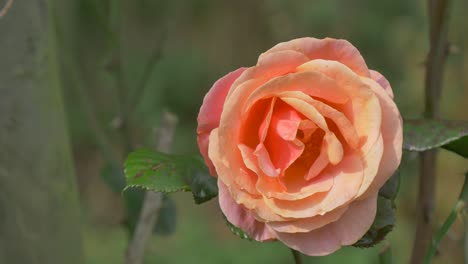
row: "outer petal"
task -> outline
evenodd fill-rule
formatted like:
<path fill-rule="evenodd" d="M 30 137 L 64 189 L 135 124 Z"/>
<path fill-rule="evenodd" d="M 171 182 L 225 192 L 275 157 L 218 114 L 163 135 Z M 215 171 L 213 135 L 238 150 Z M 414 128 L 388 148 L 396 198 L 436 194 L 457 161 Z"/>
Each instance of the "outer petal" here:
<path fill-rule="evenodd" d="M 258 241 L 274 240 L 276 238 L 270 230 L 270 228 L 263 223 L 256 220 L 249 212 L 249 211 L 243 208 L 232 199 L 226 186 L 220 181 L 218 181 L 219 195 L 219 202 L 221 210 L 229 221 L 230 222 L 244 231 L 249 234 L 249 236 Z"/>
<path fill-rule="evenodd" d="M 326 214 L 308 218 L 299 219 L 291 221 L 271 222 L 266 224 L 275 231 L 285 233 L 306 233 L 320 228 L 338 220 L 345 213 L 348 208 L 349 207 L 345 206 L 336 209 Z"/>
<path fill-rule="evenodd" d="M 338 250 L 341 246 L 350 245 L 354 243 L 358 240 L 365 234 L 372 224 L 376 214 L 377 200 L 377 195 L 373 195 L 367 199 L 361 201 L 357 201 L 351 204 L 349 208 L 339 220 L 323 227 L 307 233 L 288 233 L 276 232 L 277 238 L 290 247 L 310 256 L 322 256 L 330 254 Z"/>
<path fill-rule="evenodd" d="M 217 81 L 205 96 L 197 118 L 198 123 L 197 132 L 197 141 L 200 151 L 204 158 L 205 162 L 208 166 L 212 175 L 216 175 L 216 173 L 212 163 L 208 157 L 208 153 L 209 135 L 211 131 L 219 126 L 220 119 L 224 103 L 227 95 L 233 83 L 247 68 L 240 68 L 226 75 Z"/>
<path fill-rule="evenodd" d="M 402 120 L 401 116 L 396 105 L 389 95 L 380 89 L 377 84 L 372 85 L 373 81 L 368 80 L 372 89 L 380 100 L 382 111 L 382 123 L 381 132 L 383 140 L 383 149 L 382 162 L 381 162 L 376 176 L 372 183 L 364 195 L 364 197 L 376 192 L 382 187 L 386 180 L 388 180 L 398 167 L 400 163 L 402 154 L 402 140 L 403 142 Z"/>
<path fill-rule="evenodd" d="M 388 81 L 383 75 L 378 72 L 374 70 L 370 70 L 370 77 L 380 85 L 387 93 L 393 100 L 394 96 L 393 91 L 392 89 L 389 82 Z"/>
<path fill-rule="evenodd" d="M 311 60 L 320 59 L 337 61 L 345 65 L 361 76 L 369 77 L 369 71 L 365 62 L 359 51 L 350 43 L 346 40 L 329 38 L 321 39 L 312 38 L 306 37 L 308 38 L 300 38 L 278 44 L 260 56 L 259 61 L 266 55 L 272 52 L 275 52 L 283 50 L 292 50 L 304 53 Z"/>

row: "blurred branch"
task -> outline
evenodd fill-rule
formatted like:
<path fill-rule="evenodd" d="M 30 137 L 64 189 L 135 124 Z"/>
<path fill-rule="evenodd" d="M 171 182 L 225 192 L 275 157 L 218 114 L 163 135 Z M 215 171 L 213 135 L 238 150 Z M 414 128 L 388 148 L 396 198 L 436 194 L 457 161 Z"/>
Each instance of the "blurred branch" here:
<path fill-rule="evenodd" d="M 427 59 L 425 81 L 425 105 L 424 116 L 429 119 L 437 118 L 439 114 L 439 102 L 444 69 L 444 64 L 447 54 L 447 49 L 448 45 L 447 38 L 450 4 L 451 0 L 427 0 L 428 10 L 430 38 L 430 50 Z M 417 216 L 417 226 L 412 255 L 411 259 L 411 263 L 416 264 L 422 263 L 425 254 L 431 242 L 433 225 L 433 212 L 435 196 L 436 170 L 435 166 L 437 154 L 437 150 L 430 150 L 420 154 L 420 163 L 419 186 Z"/>
<path fill-rule="evenodd" d="M 292 249 L 290 249 L 294 259 L 294 263 L 297 264 L 301 264 L 303 263 L 302 258 L 302 254 L 299 252 L 291 248 Z"/>
<path fill-rule="evenodd" d="M 162 194 L 149 191 L 147 191 L 145 195 L 142 207 L 136 228 L 127 250 L 125 264 L 139 264 L 143 263 L 145 249 L 148 241 L 152 234 L 152 232 L 162 204 Z M 159 139 L 157 149 L 162 152 L 169 152 L 172 142 L 177 120 L 176 116 L 168 112 L 164 112 L 162 118 L 161 124 L 158 133 Z"/>
<path fill-rule="evenodd" d="M 141 77 L 129 101 L 129 105 L 127 109 L 132 112 L 138 104 L 142 97 L 144 93 L 146 85 L 147 85 L 152 73 L 153 73 L 154 69 L 162 55 L 163 45 L 167 33 L 167 29 L 163 28 L 161 35 L 156 42 L 152 51 L 149 59 L 146 64 Z"/>
<path fill-rule="evenodd" d="M 0 18 L 1 18 L 6 15 L 8 11 L 11 7 L 13 3 L 13 0 L 7 0 L 7 1 L 4 6 L 0 11 Z"/>
<path fill-rule="evenodd" d="M 379 263 L 382 264 L 393 264 L 392 253 L 391 247 L 389 242 L 387 241 L 382 247 L 379 253 Z"/>

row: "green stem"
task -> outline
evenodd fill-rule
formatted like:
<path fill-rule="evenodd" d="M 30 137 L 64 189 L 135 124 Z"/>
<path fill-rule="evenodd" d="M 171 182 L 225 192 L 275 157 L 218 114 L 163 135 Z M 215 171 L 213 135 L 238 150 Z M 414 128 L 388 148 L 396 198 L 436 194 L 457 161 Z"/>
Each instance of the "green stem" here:
<path fill-rule="evenodd" d="M 442 226 L 437 232 L 424 259 L 424 264 L 428 264 L 432 263 L 432 258 L 436 255 L 438 247 L 441 241 L 446 234 L 457 218 L 460 211 L 464 206 L 464 202 L 462 201 L 458 201 L 456 205 L 452 210 L 452 211 Z"/>
<path fill-rule="evenodd" d="M 458 217 L 459 215 L 463 215 L 462 210 L 464 210 L 465 206 L 468 201 L 468 171 L 465 175 L 465 180 L 458 200 L 455 206 L 452 210 L 450 214 L 442 226 L 438 229 L 432 242 L 425 256 L 424 260 L 424 264 L 428 264 L 432 263 L 432 259 L 436 254 L 440 243 Z M 467 224 L 465 220 L 465 229 Z"/>
<path fill-rule="evenodd" d="M 294 263 L 297 264 L 303 264 L 302 258 L 302 254 L 299 252 L 293 249 L 291 249 L 292 254 L 294 259 Z"/>

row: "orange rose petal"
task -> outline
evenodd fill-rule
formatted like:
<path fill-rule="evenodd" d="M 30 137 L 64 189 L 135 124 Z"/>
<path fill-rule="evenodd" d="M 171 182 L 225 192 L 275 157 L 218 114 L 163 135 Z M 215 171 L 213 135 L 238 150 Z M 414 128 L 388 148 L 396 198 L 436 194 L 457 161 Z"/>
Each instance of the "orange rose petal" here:
<path fill-rule="evenodd" d="M 316 124 L 313 122 L 309 120 L 302 120 L 299 125 L 299 129 L 303 132 L 303 136 L 304 135 L 302 139 L 304 143 L 305 142 L 308 141 L 312 135 L 316 130 L 318 128 Z"/>
<path fill-rule="evenodd" d="M 260 126 L 259 131 L 259 138 L 261 143 L 263 143 L 264 142 L 268 132 L 268 130 L 270 126 L 272 115 L 276 100 L 276 97 L 273 97 L 271 101 L 270 106 Z"/>
<path fill-rule="evenodd" d="M 352 148 L 357 148 L 359 143 L 359 139 L 357 133 L 355 129 L 351 123 L 344 114 L 340 112 L 332 107 L 320 101 L 314 99 L 307 95 L 302 92 L 288 91 L 289 92 L 284 92 L 279 95 L 281 97 L 291 97 L 295 98 L 300 99 L 310 104 L 316 108 L 324 117 L 329 118 L 336 124 L 344 138 L 351 147 Z"/>
<path fill-rule="evenodd" d="M 333 223 L 331 227 L 334 229 L 334 233 L 340 238 L 341 245 L 346 246 L 351 245 L 357 242 L 370 228 L 375 218 L 377 209 L 377 198 L 378 194 L 374 192 L 374 194 L 366 199 L 358 201 L 355 201 L 350 204 L 348 209 L 339 220 Z"/>
<path fill-rule="evenodd" d="M 272 211 L 281 216 L 286 217 L 302 218 L 311 217 L 318 215 L 322 215 L 353 200 L 353 199 L 357 194 L 363 180 L 363 172 L 364 170 L 361 158 L 358 154 L 349 154 L 337 165 L 329 168 L 326 172 L 322 173 L 322 178 L 324 175 L 333 175 L 334 182 L 330 190 L 317 198 L 317 195 L 313 195 L 300 200 L 291 201 L 278 199 L 264 198 L 265 203 L 270 207 Z"/>
<path fill-rule="evenodd" d="M 298 71 L 318 71 L 334 79 L 337 83 L 352 99 L 343 106 L 343 112 L 353 125 L 358 135 L 363 142 L 360 148 L 365 155 L 368 152 L 379 137 L 382 117 L 380 104 L 377 97 L 369 86 L 359 76 L 344 65 L 334 61 L 324 60 L 312 60 L 298 67 Z"/>
<path fill-rule="evenodd" d="M 328 127 L 324 118 L 321 114 L 321 113 L 317 111 L 317 109 L 304 101 L 300 99 L 288 97 L 281 97 L 281 100 L 292 106 L 292 107 L 315 123 L 317 126 L 325 131 L 328 131 Z"/>
<path fill-rule="evenodd" d="M 227 187 L 220 181 L 218 181 L 218 191 L 219 201 L 220 207 L 224 215 L 225 215 L 229 222 L 245 231 L 249 236 L 258 241 L 274 240 L 275 238 L 274 234 L 266 224 L 258 221 L 245 209 L 234 201 L 231 196 Z"/>
<path fill-rule="evenodd" d="M 402 130 L 402 119 L 397 107 L 393 100 L 375 84 L 371 84 L 370 86 L 379 99 L 382 109 L 382 118 L 386 122 L 382 122 L 381 133 L 383 141 L 383 152 L 380 165 L 376 176 L 363 197 L 378 191 L 389 178 L 391 177 L 398 167 L 400 163 L 402 154 L 402 143 L 403 139 Z M 372 83 L 372 80 L 367 82 Z"/>
<path fill-rule="evenodd" d="M 208 140 L 210 132 L 219 125 L 221 114 L 226 97 L 233 83 L 247 68 L 241 68 L 229 73 L 215 82 L 215 83 L 205 96 L 197 118 L 198 125 L 197 130 L 197 142 L 202 155 L 209 168 L 211 175 L 216 175 L 214 167 L 208 157 Z"/>
<path fill-rule="evenodd" d="M 320 171 L 321 173 L 329 163 L 328 152 L 328 145 L 327 141 L 323 140 L 319 155 L 310 168 L 307 174 L 304 178 L 307 181 L 312 179 L 319 175 Z"/>
<path fill-rule="evenodd" d="M 393 91 L 392 89 L 389 82 L 388 81 L 383 75 L 378 72 L 374 70 L 370 70 L 370 78 L 377 82 L 385 91 L 389 96 L 392 100 L 394 97 Z"/>
<path fill-rule="evenodd" d="M 263 172 L 264 174 L 270 177 L 278 177 L 280 173 L 280 170 L 276 168 L 275 167 L 272 162 L 269 154 L 263 143 L 260 143 L 257 147 L 254 152 L 254 154 L 257 158 L 257 161 L 260 168 Z"/>
<path fill-rule="evenodd" d="M 268 150 L 271 159 L 275 167 L 280 170 L 280 176 L 283 176 L 288 167 L 300 156 L 304 150 L 304 144 L 298 140 L 295 140 L 300 121 L 302 118 L 297 112 L 288 105 L 281 101 L 279 101 L 275 106 L 274 112 L 269 129 L 267 139 L 266 137 L 265 145 Z"/>
<path fill-rule="evenodd" d="M 255 155 L 253 154 L 254 150 L 253 150 L 249 147 L 243 144 L 239 144 L 238 147 L 239 149 L 245 165 L 246 165 L 246 167 L 258 175 L 260 173 L 260 169 L 259 169 L 257 164 Z"/>
<path fill-rule="evenodd" d="M 304 54 L 290 50 L 286 50 L 268 54 L 255 66 L 249 68 L 233 83 L 232 87 L 237 87 L 247 81 L 256 79 L 260 81 L 260 85 L 264 83 L 275 77 L 287 74 L 287 73 L 294 72 L 296 67 L 308 61 L 307 57 Z M 228 93 L 227 97 L 230 97 L 234 91 L 234 89 Z"/>
<path fill-rule="evenodd" d="M 209 141 L 209 146 L 208 155 L 214 166 L 218 175 L 218 180 L 222 180 L 229 188 L 235 187 L 246 191 L 253 195 L 260 195 L 255 187 L 256 183 L 257 177 L 256 175 L 252 175 L 247 172 L 242 170 L 244 164 L 242 160 L 242 157 L 239 152 L 239 157 L 235 156 L 235 159 L 230 160 L 230 164 L 222 157 L 222 153 L 220 149 L 219 142 L 219 134 L 218 136 L 219 128 L 213 130 L 210 134 Z"/>
<path fill-rule="evenodd" d="M 339 163 L 342 160 L 344 153 L 343 147 L 341 143 L 333 132 L 328 132 L 327 134 L 326 132 L 324 139 L 327 143 L 328 149 L 327 147 L 328 154 L 327 152 L 328 160 L 329 160 L 331 164 L 335 165 Z"/>
<path fill-rule="evenodd" d="M 336 251 L 342 246 L 352 245 L 356 242 L 365 234 L 372 224 L 376 214 L 377 202 L 377 195 L 376 194 L 364 200 L 351 203 L 345 213 L 338 220 L 320 228 L 306 233 L 290 233 L 276 232 L 276 237 L 288 246 L 305 254 L 311 256 L 321 256 L 328 255 Z"/>
<path fill-rule="evenodd" d="M 301 121 L 283 120 L 278 120 L 275 127 L 275 131 L 280 138 L 286 141 L 293 141 L 296 137 L 297 132 L 299 128 L 300 122 Z"/>
<path fill-rule="evenodd" d="M 263 98 L 267 98 L 277 96 L 281 93 L 288 91 L 299 91 L 311 96 L 323 99 L 336 104 L 345 104 L 349 99 L 348 94 L 331 78 L 319 72 L 304 71 L 300 72 L 292 73 L 286 75 L 277 77 L 270 80 L 252 91 L 244 105 L 244 111 L 248 111 L 254 103 Z M 300 66 L 307 64 L 305 63 Z"/>
<path fill-rule="evenodd" d="M 318 215 L 313 217 L 294 220 L 290 221 L 286 221 L 278 222 L 276 221 L 266 223 L 270 227 L 275 231 L 285 233 L 303 233 L 312 231 L 322 227 L 338 220 L 349 207 L 345 206 L 336 209 L 323 215 Z"/>
<path fill-rule="evenodd" d="M 286 50 L 293 50 L 304 54 L 311 60 L 320 59 L 337 61 L 345 65 L 361 76 L 368 77 L 369 75 L 369 70 L 363 58 L 360 53 L 352 44 L 345 40 L 328 38 L 320 39 L 307 37 L 292 40 L 287 42 L 280 43 L 264 53 L 260 56 L 259 61 L 271 53 Z"/>
<path fill-rule="evenodd" d="M 360 196 L 367 191 L 369 187 L 376 178 L 378 173 L 379 165 L 386 162 L 385 160 L 382 160 L 382 158 L 384 147 L 383 142 L 381 134 L 378 139 L 368 152 L 364 155 L 363 159 L 364 167 L 363 174 L 364 172 L 364 177 L 359 191 L 356 198 Z"/>
<path fill-rule="evenodd" d="M 271 192 L 271 190 L 263 190 L 257 189 L 268 198 L 275 198 L 275 199 L 291 201 L 299 200 L 315 195 L 319 193 L 324 193 L 328 191 L 332 188 L 334 182 L 333 175 L 327 174 L 322 174 L 315 177 L 309 181 L 303 180 L 308 171 L 308 168 L 299 170 L 304 172 L 299 174 L 292 179 L 287 175 L 283 180 L 287 190 L 284 192 Z M 293 164 L 288 171 L 295 170 L 295 164 Z"/>
<path fill-rule="evenodd" d="M 225 102 L 219 125 L 219 142 L 223 142 L 218 146 L 219 150 L 216 155 L 219 155 L 218 159 L 227 160 L 235 164 L 242 164 L 242 159 L 240 153 L 232 150 L 237 149 L 238 140 L 240 133 L 242 120 L 245 113 L 242 109 L 244 102 L 251 93 L 261 85 L 277 74 L 279 75 L 294 71 L 297 66 L 302 64 L 308 59 L 302 53 L 292 52 L 278 52 L 270 54 L 262 63 L 263 64 L 248 69 L 234 82 Z M 236 178 L 235 173 L 226 173 L 226 177 Z M 247 186 L 246 189 L 254 193 L 251 186 Z"/>

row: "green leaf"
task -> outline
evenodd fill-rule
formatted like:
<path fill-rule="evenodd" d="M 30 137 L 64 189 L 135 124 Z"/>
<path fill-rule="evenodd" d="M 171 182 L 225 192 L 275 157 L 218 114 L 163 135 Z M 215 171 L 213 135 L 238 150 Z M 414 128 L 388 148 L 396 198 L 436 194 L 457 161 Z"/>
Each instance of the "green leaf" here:
<path fill-rule="evenodd" d="M 379 191 L 379 196 L 381 196 L 392 201 L 396 199 L 399 190 L 400 184 L 400 174 L 398 169 L 387 181 L 382 187 Z"/>
<path fill-rule="evenodd" d="M 374 246 L 383 240 L 389 232 L 391 232 L 394 226 L 395 222 L 395 211 L 396 209 L 394 201 L 396 198 L 399 190 L 400 182 L 400 175 L 398 170 L 394 174 L 382 187 L 379 192 L 377 203 L 377 211 L 376 216 L 373 223 L 371 227 L 361 239 L 356 242 L 353 246 L 357 247 L 366 248 Z"/>
<path fill-rule="evenodd" d="M 175 232 L 176 228 L 176 206 L 174 201 L 167 195 L 163 195 L 162 207 L 160 208 L 158 217 L 156 221 L 156 224 L 154 228 L 154 233 L 158 235 L 165 236 L 170 235 Z"/>
<path fill-rule="evenodd" d="M 468 136 L 465 136 L 461 138 L 448 144 L 443 147 L 444 148 L 451 151 L 456 153 L 464 157 L 464 158 L 468 158 Z"/>
<path fill-rule="evenodd" d="M 101 175 L 101 179 L 110 187 L 113 192 L 120 193 L 125 187 L 125 176 L 123 172 L 123 168 L 119 164 L 113 163 L 106 163 L 104 167 L 102 167 L 100 174 Z"/>
<path fill-rule="evenodd" d="M 245 239 L 251 241 L 255 241 L 245 232 L 240 228 L 236 226 L 229 222 L 225 216 L 223 214 L 224 220 L 225 220 L 227 225 L 232 233 L 243 239 Z"/>
<path fill-rule="evenodd" d="M 124 192 L 124 198 L 126 210 L 127 215 L 124 224 L 128 232 L 132 236 L 139 218 L 140 216 L 142 205 L 144 200 L 145 192 L 143 189 L 138 189 L 134 188 L 128 190 Z M 175 232 L 176 226 L 176 209 L 174 201 L 166 195 L 163 196 L 162 206 L 160 209 L 159 214 L 154 227 L 153 232 L 158 235 L 165 236 L 169 235 Z"/>
<path fill-rule="evenodd" d="M 466 147 L 468 144 L 467 140 L 468 130 L 468 121 L 431 120 L 423 119 L 417 120 L 406 120 L 404 123 L 404 139 L 403 148 L 410 151 L 416 151 L 420 152 L 448 145 L 447 149 L 455 152 L 465 157 L 468 157 L 467 153 L 468 151 Z"/>
<path fill-rule="evenodd" d="M 393 229 L 395 222 L 395 208 L 393 205 L 393 201 L 385 198 L 379 195 L 378 200 L 378 204 L 376 217 L 371 227 L 361 239 L 356 242 L 353 246 L 357 247 L 366 248 L 371 247 L 377 244 L 382 241 L 389 232 Z"/>
<path fill-rule="evenodd" d="M 133 188 L 125 191 L 123 195 L 126 211 L 126 218 L 124 224 L 131 237 L 132 236 L 136 226 L 139 217 L 143 202 L 145 193 L 143 189 L 137 189 Z"/>
<path fill-rule="evenodd" d="M 169 193 L 179 191 L 192 191 L 196 203 L 201 203 L 207 201 L 216 196 L 218 191 L 215 178 L 211 177 L 202 159 L 198 156 L 176 155 L 167 154 L 143 149 L 131 153 L 128 157 L 125 163 L 125 174 L 127 181 L 127 187 L 138 187 L 157 192 Z"/>

